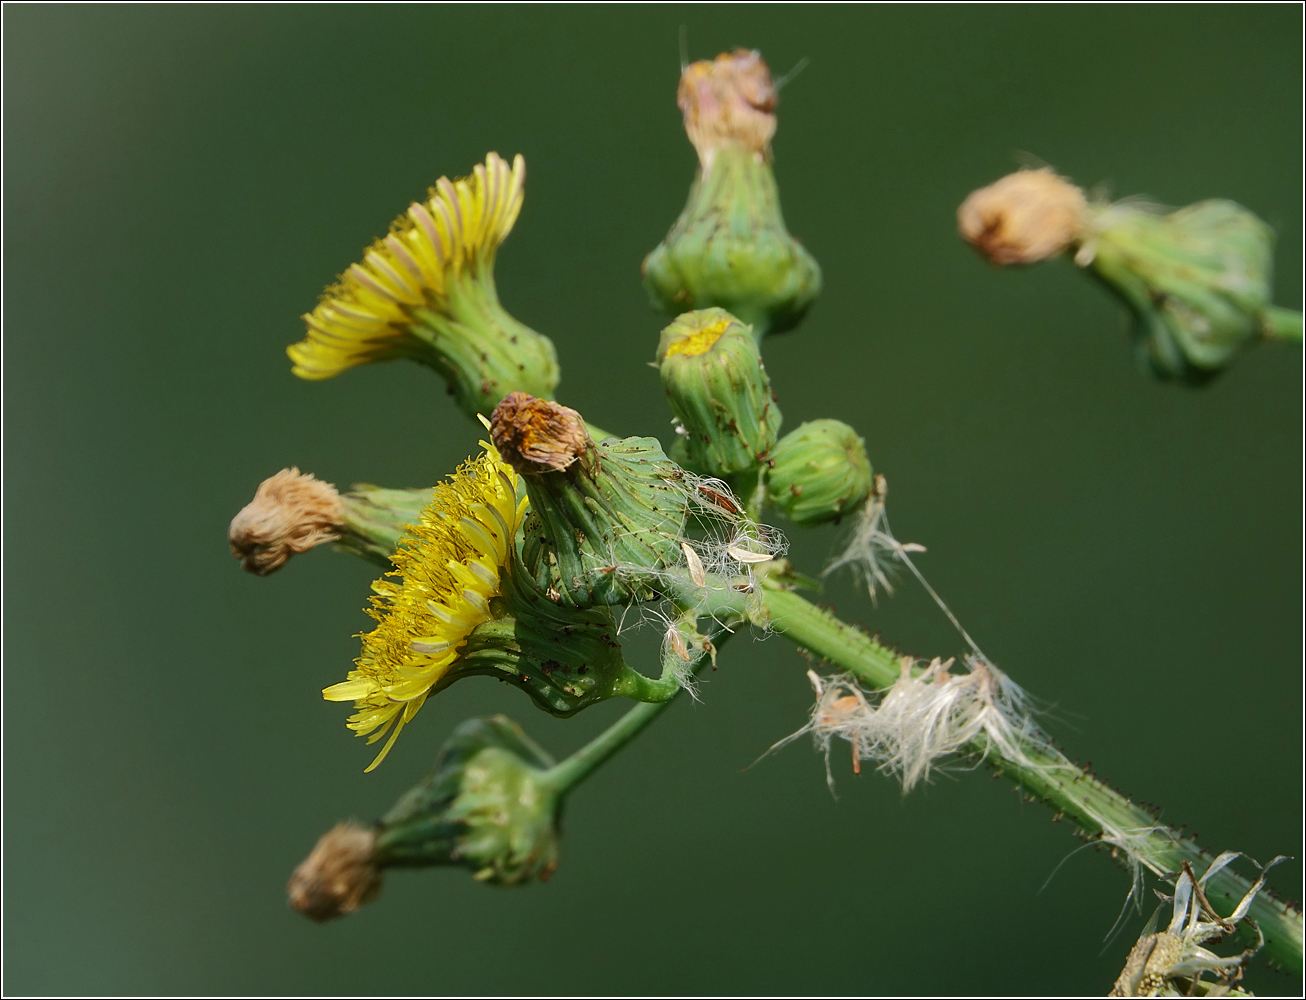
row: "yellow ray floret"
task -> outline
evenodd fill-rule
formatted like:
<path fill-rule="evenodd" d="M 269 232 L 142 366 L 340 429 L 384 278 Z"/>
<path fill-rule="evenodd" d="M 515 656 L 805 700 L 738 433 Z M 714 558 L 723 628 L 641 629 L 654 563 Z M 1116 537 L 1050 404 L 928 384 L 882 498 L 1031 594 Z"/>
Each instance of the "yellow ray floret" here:
<path fill-rule="evenodd" d="M 411 309 L 424 306 L 438 309 L 446 299 L 450 283 L 469 270 L 491 266 L 496 250 L 511 230 L 522 206 L 525 169 L 523 158 L 517 154 L 511 166 L 492 151 L 470 176 L 452 182 L 442 177 L 430 191 L 427 201 L 414 203 L 391 225 L 389 234 L 373 243 L 360 263 L 353 264 L 324 294 L 313 312 L 303 316 L 307 328 L 304 340 L 287 348 L 295 375 L 308 380 L 326 379 L 359 364 L 396 357 L 405 352 Z"/>
<path fill-rule="evenodd" d="M 502 593 L 502 578 L 527 501 L 516 502 L 517 475 L 488 444 L 486 454 L 466 461 L 450 479 L 436 486 L 417 523 L 409 525 L 393 557 L 396 569 L 374 583 L 369 614 L 380 622 L 374 630 L 362 635 L 363 650 L 347 680 L 324 689 L 323 697 L 332 701 L 354 701 L 356 710 L 346 725 L 372 744 L 391 731 L 390 739 L 367 770 L 375 768 L 390 750 L 404 725 L 413 718 L 432 688 L 450 670 L 473 628 L 490 619 L 489 600 Z"/>

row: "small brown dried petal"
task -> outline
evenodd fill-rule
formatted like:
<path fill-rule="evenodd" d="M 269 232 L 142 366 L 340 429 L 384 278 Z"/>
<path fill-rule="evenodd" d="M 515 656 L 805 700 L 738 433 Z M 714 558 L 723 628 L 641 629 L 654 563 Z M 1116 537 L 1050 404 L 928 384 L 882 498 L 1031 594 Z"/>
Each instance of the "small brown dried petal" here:
<path fill-rule="evenodd" d="M 511 393 L 500 402 L 491 416 L 490 429 L 492 439 L 503 460 L 521 474 L 539 474 L 566 469 L 585 453 L 591 443 L 584 421 L 575 410 L 518 391 Z"/>
<path fill-rule="evenodd" d="M 957 215 L 960 234 L 996 265 L 1033 263 L 1059 254 L 1083 235 L 1087 202 L 1082 190 L 1047 168 L 1015 172 L 986 187 L 974 191 L 959 207 Z"/>
<path fill-rule="evenodd" d="M 739 49 L 718 55 L 715 60 L 694 62 L 684 70 L 678 87 L 677 102 L 683 113 L 686 132 L 697 151 L 704 170 L 709 168 L 716 148 L 727 142 L 739 142 L 760 156 L 769 157 L 770 144 L 775 132 L 777 95 L 768 67 L 757 51 Z"/>
<path fill-rule="evenodd" d="M 287 885 L 289 902 L 294 909 L 315 921 L 321 922 L 351 913 L 376 897 L 382 888 L 383 875 L 373 862 L 376 835 L 373 830 L 353 822 L 341 822 L 321 837 L 308 857 L 296 868 Z"/>
<path fill-rule="evenodd" d="M 253 500 L 234 517 L 228 530 L 232 554 L 241 560 L 244 569 L 257 575 L 266 575 L 280 568 L 291 555 L 304 552 L 320 544 L 339 538 L 343 531 L 343 507 L 336 488 L 292 467 L 282 470 L 259 485 Z"/>

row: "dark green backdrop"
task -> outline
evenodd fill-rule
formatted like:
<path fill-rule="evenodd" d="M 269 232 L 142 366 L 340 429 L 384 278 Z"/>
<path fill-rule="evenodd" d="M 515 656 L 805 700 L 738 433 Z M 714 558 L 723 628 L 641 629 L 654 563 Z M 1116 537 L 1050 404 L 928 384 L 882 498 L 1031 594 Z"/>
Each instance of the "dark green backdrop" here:
<path fill-rule="evenodd" d="M 758 47 L 779 74 L 806 56 L 812 63 L 783 93 L 775 159 L 789 225 L 822 262 L 827 291 L 801 329 L 765 345 L 788 425 L 825 415 L 853 422 L 889 483 L 896 534 L 930 547 L 920 563 L 993 658 L 1051 707 L 1045 722 L 1071 754 L 1219 849 L 1301 853 L 1301 351 L 1261 348 L 1203 391 L 1158 385 L 1132 369 L 1121 310 L 1066 263 L 994 272 L 954 236 L 955 205 L 1032 154 L 1084 183 L 1179 205 L 1218 195 L 1242 202 L 1277 227 L 1279 303 L 1301 307 L 1300 8 L 1279 7 L 688 8 L 4 7 L 5 654 L 5 985 L 9 993 L 1105 993 L 1139 924 L 1102 951 L 1128 882 L 1105 855 L 1081 851 L 1038 891 L 1078 841 L 985 773 L 943 778 L 905 800 L 889 780 L 835 763 L 841 799 L 831 799 L 818 756 L 802 743 L 745 771 L 770 743 L 802 725 L 811 700 L 803 661 L 783 639 L 732 646 L 696 704 L 683 703 L 572 798 L 560 872 L 549 886 L 490 890 L 456 870 L 396 874 L 377 905 L 332 926 L 314 926 L 286 908 L 283 882 L 320 832 L 341 817 L 373 818 L 423 773 L 451 727 L 470 714 L 507 710 L 554 752 L 564 754 L 616 716 L 616 704 L 558 723 L 490 680 L 464 682 L 429 704 L 378 773 L 318 689 L 341 678 L 356 650 L 370 568 L 323 550 L 262 581 L 241 572 L 226 550 L 225 525 L 263 477 L 292 462 L 337 483 L 431 484 L 473 449 L 476 434 L 428 372 L 408 364 L 374 366 L 319 385 L 293 380 L 283 352 L 321 288 L 438 175 L 464 173 L 489 150 L 528 159 L 527 202 L 497 272 L 505 304 L 558 344 L 565 400 L 605 427 L 662 434 L 670 418 L 648 362 L 662 321 L 647 307 L 637 267 L 680 210 L 695 164 L 674 104 L 679 24 L 696 59 L 736 45 Z M 841 580 L 826 598 L 907 650 L 956 653 L 961 642 L 915 586 L 875 608 Z M 796 558 L 816 569 L 836 543 L 834 530 L 792 534 Z M 1293 862 L 1274 881 L 1299 899 L 1301 866 Z M 1292 981 L 1262 970 L 1256 989 L 1291 992 Z"/>

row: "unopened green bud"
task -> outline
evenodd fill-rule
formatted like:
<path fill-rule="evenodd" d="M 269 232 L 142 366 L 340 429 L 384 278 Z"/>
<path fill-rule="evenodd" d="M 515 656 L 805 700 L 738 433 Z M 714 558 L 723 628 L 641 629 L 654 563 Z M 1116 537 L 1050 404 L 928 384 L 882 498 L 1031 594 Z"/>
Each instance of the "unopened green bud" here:
<path fill-rule="evenodd" d="M 714 476 L 728 476 L 759 466 L 776 443 L 782 417 L 750 328 L 722 309 L 712 308 L 683 314 L 662 331 L 657 357 L 663 386 L 673 411 L 685 433 L 684 446 L 688 468 Z"/>
<path fill-rule="evenodd" d="M 644 281 L 655 306 L 670 314 L 713 306 L 723 307 L 753 325 L 756 336 L 788 329 L 797 324 L 821 290 L 821 271 L 813 256 L 786 231 L 772 166 L 770 142 L 775 130 L 777 95 L 767 66 L 756 51 L 738 50 L 687 66 L 680 80 L 678 99 L 687 132 L 699 155 L 700 167 L 684 210 L 663 242 L 648 255 L 643 264 Z"/>
<path fill-rule="evenodd" d="M 503 460 L 522 475 L 531 502 L 523 530 L 521 567 L 548 599 L 570 609 L 625 604 L 651 597 L 658 571 L 680 561 L 680 542 L 689 503 L 681 469 L 667 459 L 655 438 L 632 438 L 594 443 L 576 411 L 521 393 L 512 393 L 496 409 L 490 421 L 491 436 Z"/>
<path fill-rule="evenodd" d="M 440 751 L 432 774 L 402 797 L 378 825 L 374 859 L 378 868 L 460 865 L 471 869 L 477 879 L 503 885 L 515 885 L 535 879 L 547 879 L 557 867 L 559 851 L 557 823 L 560 797 L 545 773 L 555 762 L 509 718 L 499 715 L 467 720 L 458 727 Z"/>
<path fill-rule="evenodd" d="M 836 520 L 856 509 L 864 502 L 872 487 L 872 469 L 862 440 L 850 426 L 838 420 L 821 419 L 803 424 L 780 440 L 772 454 L 772 464 L 766 476 L 769 501 L 784 512 L 798 526 L 812 526 Z"/>
<path fill-rule="evenodd" d="M 1228 200 L 1209 200 L 1164 215 L 1138 204 L 1122 203 L 1090 211 L 1089 232 L 1074 259 L 1100 279 L 1129 306 L 1135 317 L 1135 341 L 1140 363 L 1160 377 L 1196 383 L 1206 381 L 1230 365 L 1241 352 L 1266 337 L 1282 335 L 1278 327 L 1285 311 L 1271 306 L 1273 231 L 1250 211 Z M 1300 340 L 1300 315 L 1296 315 L 1297 336 Z"/>

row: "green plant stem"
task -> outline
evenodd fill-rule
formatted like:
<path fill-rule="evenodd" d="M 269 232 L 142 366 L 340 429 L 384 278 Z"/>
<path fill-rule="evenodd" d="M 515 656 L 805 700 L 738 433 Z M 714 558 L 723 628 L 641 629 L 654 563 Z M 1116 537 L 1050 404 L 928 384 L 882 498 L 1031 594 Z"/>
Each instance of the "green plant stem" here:
<path fill-rule="evenodd" d="M 1113 856 L 1126 855 L 1127 859 L 1159 874 L 1177 872 L 1186 859 L 1201 873 L 1213 858 L 1193 841 L 1158 823 L 1156 816 L 1067 759 L 1050 741 L 1026 739 L 1021 747 L 1022 761 L 1002 757 L 981 737 L 970 748 L 980 759 L 987 760 L 1031 797 L 1056 809 L 1055 819 L 1068 818 L 1089 838 L 1111 847 Z M 901 674 L 900 655 L 792 591 L 768 584 L 764 589 L 771 627 L 812 653 L 850 672 L 869 688 L 882 689 L 894 684 Z M 1303 923 L 1301 913 L 1263 892 L 1254 900 L 1248 916 L 1257 922 L 1265 936 L 1265 954 L 1286 970 L 1300 976 L 1303 968 Z M 1251 887 L 1251 881 L 1225 867 L 1207 884 L 1211 904 L 1224 915 L 1230 913 Z M 1238 932 L 1247 939 L 1255 936 L 1244 924 Z"/>
<path fill-rule="evenodd" d="M 545 778 L 560 794 L 564 794 L 581 781 L 628 743 L 659 715 L 674 699 L 663 702 L 651 703 L 640 703 L 625 713 L 619 720 L 590 742 L 546 772 Z"/>
<path fill-rule="evenodd" d="M 1105 784 L 1069 760 L 1048 741 L 1027 741 L 1021 746 L 1022 761 L 1004 759 L 980 739 L 971 748 L 977 757 L 990 763 L 1032 798 L 1055 809 L 1054 820 L 1069 819 L 1090 839 L 1156 873 L 1175 873 L 1186 859 L 1201 873 L 1213 858 L 1192 840 L 1157 822 L 1156 815 Z M 671 572 L 662 590 L 682 607 L 694 607 L 698 614 L 722 621 L 753 619 L 758 625 L 768 626 L 813 654 L 853 674 L 865 686 L 882 691 L 900 678 L 902 655 L 778 583 L 766 580 L 759 597 L 713 577 L 711 588 L 698 588 L 684 572 Z M 564 792 L 575 785 L 642 731 L 671 701 L 675 694 L 664 701 L 637 705 L 609 729 L 548 772 Z M 1303 923 L 1301 913 L 1264 892 L 1253 903 L 1248 914 L 1264 932 L 1266 955 L 1287 971 L 1300 975 L 1303 969 Z M 1252 882 L 1225 867 L 1208 884 L 1208 896 L 1216 910 L 1227 915 L 1250 888 Z M 664 682 L 646 677 L 648 696 Z M 718 638 L 718 650 L 729 634 Z M 1245 925 L 1238 932 L 1247 936 Z"/>
<path fill-rule="evenodd" d="M 666 709 L 683 689 L 678 685 L 676 692 L 662 701 L 638 704 L 602 733 L 548 771 L 545 778 L 563 795 L 627 744 Z M 690 670 L 696 674 L 710 659 L 705 652 L 698 651 Z M 730 636 L 728 632 L 717 640 L 717 649 L 724 645 Z"/>
<path fill-rule="evenodd" d="M 1303 343 L 1303 315 L 1301 311 L 1293 310 L 1274 306 L 1270 306 L 1266 311 L 1263 318 L 1264 328 L 1266 336 L 1271 339 L 1289 341 L 1299 343 Z"/>

